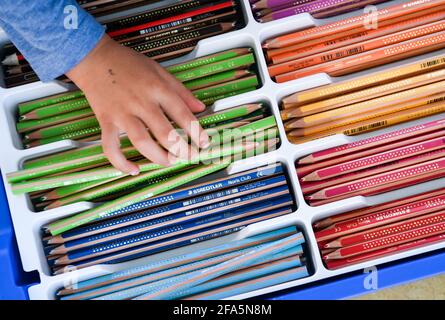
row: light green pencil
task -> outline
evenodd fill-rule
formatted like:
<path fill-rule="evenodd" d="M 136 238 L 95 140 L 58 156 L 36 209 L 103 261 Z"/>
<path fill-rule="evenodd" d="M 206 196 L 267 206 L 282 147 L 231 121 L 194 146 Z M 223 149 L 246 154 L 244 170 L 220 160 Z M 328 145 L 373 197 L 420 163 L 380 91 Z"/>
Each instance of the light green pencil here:
<path fill-rule="evenodd" d="M 94 169 L 53 177 L 37 179 L 12 184 L 12 192 L 15 194 L 21 194 L 35 191 L 51 189 L 64 186 L 109 178 L 120 176 L 123 177 L 128 175 L 112 167 L 106 167 L 104 168 Z M 236 145 L 219 146 L 201 151 L 197 157 L 189 161 L 179 160 L 174 166 L 183 167 L 183 165 L 189 165 L 196 164 L 218 158 L 226 157 L 237 153 L 241 153 L 248 149 L 254 148 L 257 144 L 249 142 Z M 143 164 L 139 164 L 139 170 L 141 173 L 161 168 L 163 166 L 149 162 L 148 162 Z"/>
<path fill-rule="evenodd" d="M 198 90 L 192 92 L 195 97 L 200 100 L 210 98 L 216 96 L 227 94 L 233 92 L 242 90 L 251 87 L 255 87 L 259 85 L 258 79 L 256 75 L 244 78 L 243 78 L 217 85 Z"/>
<path fill-rule="evenodd" d="M 18 104 L 19 114 L 21 115 L 25 114 L 39 108 L 44 107 L 66 101 L 82 97 L 84 97 L 84 93 L 79 90 L 73 91 L 50 96 L 22 103 Z"/>
<path fill-rule="evenodd" d="M 69 100 L 52 105 L 36 109 L 32 111 L 22 115 L 19 120 L 21 121 L 26 120 L 41 119 L 51 117 L 62 114 L 90 107 L 86 98 L 79 98 L 77 99 Z"/>

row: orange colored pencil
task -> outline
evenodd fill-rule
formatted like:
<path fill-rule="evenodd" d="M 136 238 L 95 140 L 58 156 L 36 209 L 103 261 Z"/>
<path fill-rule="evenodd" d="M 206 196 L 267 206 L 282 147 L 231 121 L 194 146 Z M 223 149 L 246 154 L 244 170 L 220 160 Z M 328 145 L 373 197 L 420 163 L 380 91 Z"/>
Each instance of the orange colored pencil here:
<path fill-rule="evenodd" d="M 263 46 L 265 48 L 279 48 L 298 43 L 305 43 L 310 40 L 320 38 L 325 36 L 338 34 L 343 31 L 354 30 L 355 32 L 359 32 L 368 28 L 367 22 L 369 19 L 369 14 L 364 14 L 359 16 L 346 19 L 325 25 L 304 30 L 280 36 L 273 39 L 267 40 Z M 425 15 L 424 10 L 440 6 L 445 4 L 444 0 L 418 0 L 392 6 L 384 9 L 378 10 L 376 16 L 380 25 L 385 21 L 392 20 L 399 17 L 405 17 L 410 14 L 417 13 L 421 13 L 418 15 Z"/>
<path fill-rule="evenodd" d="M 387 63 L 440 49 L 445 47 L 445 32 L 440 32 L 434 34 L 382 48 L 348 57 L 299 70 L 278 75 L 275 78 L 276 82 L 281 83 L 319 73 L 326 73 L 331 76 L 339 76 L 344 75 L 361 70 L 363 70 Z"/>
<path fill-rule="evenodd" d="M 406 30 L 358 43 L 330 50 L 307 57 L 305 57 L 278 64 L 274 64 L 268 67 L 270 76 L 274 76 L 322 64 L 328 62 L 338 60 L 345 57 L 354 56 L 364 52 L 368 52 L 380 48 L 385 47 L 418 38 L 424 36 L 443 31 L 445 30 L 445 21 L 437 21 L 429 24 Z"/>
<path fill-rule="evenodd" d="M 275 51 L 279 49 L 267 51 L 267 55 L 273 64 L 278 64 L 310 56 L 330 50 L 366 41 L 387 35 L 398 33 L 401 31 L 425 25 L 445 18 L 445 12 L 436 12 L 424 16 L 416 17 L 374 29 L 366 30 L 362 32 L 342 37 L 297 49 L 293 50 L 291 46 L 283 48 L 289 50 L 281 53 Z"/>

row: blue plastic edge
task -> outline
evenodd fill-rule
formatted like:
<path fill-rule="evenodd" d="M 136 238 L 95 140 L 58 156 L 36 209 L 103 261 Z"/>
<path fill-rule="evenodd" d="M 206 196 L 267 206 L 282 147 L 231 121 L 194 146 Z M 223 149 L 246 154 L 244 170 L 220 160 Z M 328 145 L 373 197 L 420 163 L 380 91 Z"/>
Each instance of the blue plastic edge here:
<path fill-rule="evenodd" d="M 5 192 L 3 181 L 0 184 L 0 300 L 24 300 L 28 299 L 28 295 L 27 290 L 29 286 L 37 281 L 35 273 L 27 273 L 23 271 L 11 220 L 9 208 Z"/>

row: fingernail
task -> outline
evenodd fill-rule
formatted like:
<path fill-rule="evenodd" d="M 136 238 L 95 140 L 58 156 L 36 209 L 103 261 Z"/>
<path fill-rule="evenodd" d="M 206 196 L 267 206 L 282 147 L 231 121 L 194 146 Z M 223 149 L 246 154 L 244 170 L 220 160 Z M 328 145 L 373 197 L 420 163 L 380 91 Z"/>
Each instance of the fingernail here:
<path fill-rule="evenodd" d="M 202 101 L 198 100 L 198 102 L 202 110 L 203 108 L 203 111 L 206 107 L 206 106 Z"/>
<path fill-rule="evenodd" d="M 208 148 L 210 145 L 209 138 L 207 135 L 203 137 L 201 137 L 200 142 L 200 147 L 204 149 Z"/>
<path fill-rule="evenodd" d="M 137 169 L 133 169 L 135 170 L 130 171 L 130 175 L 135 176 L 139 174 L 139 170 Z"/>

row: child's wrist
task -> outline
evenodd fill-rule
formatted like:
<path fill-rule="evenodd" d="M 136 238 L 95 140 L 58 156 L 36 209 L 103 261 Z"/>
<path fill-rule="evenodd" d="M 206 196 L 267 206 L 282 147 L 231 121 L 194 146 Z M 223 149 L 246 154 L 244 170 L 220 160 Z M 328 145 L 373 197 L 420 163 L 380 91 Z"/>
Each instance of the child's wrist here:
<path fill-rule="evenodd" d="M 94 83 L 93 79 L 95 79 L 95 75 L 97 76 L 99 70 L 104 67 L 103 64 L 107 52 L 110 52 L 109 48 L 116 44 L 114 42 L 108 35 L 104 35 L 93 50 L 87 54 L 83 60 L 69 71 L 66 74 L 80 89 L 84 90 Z"/>

